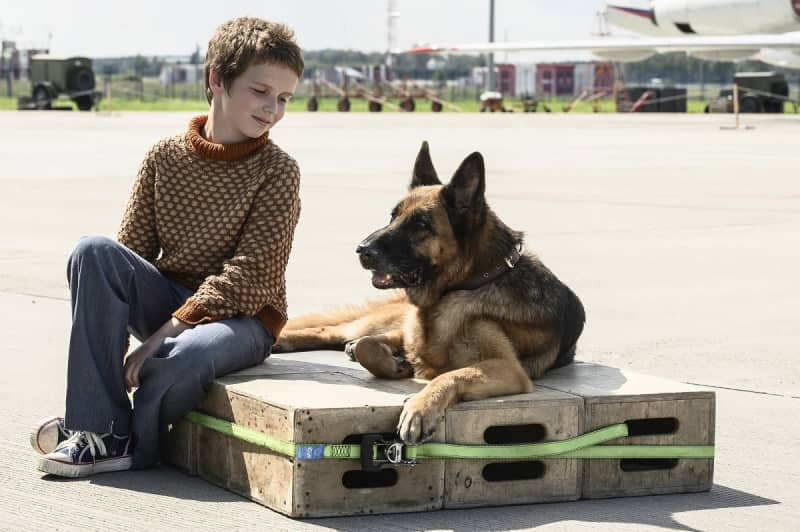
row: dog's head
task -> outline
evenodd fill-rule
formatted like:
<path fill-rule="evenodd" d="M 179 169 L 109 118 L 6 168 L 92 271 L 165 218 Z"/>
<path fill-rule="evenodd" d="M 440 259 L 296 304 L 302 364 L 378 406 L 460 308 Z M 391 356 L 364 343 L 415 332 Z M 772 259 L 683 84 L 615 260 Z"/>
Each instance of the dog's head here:
<path fill-rule="evenodd" d="M 372 283 L 378 289 L 424 287 L 438 277 L 443 270 L 456 264 L 469 239 L 481 234 L 478 230 L 486 218 L 484 161 L 480 153 L 475 152 L 465 158 L 447 185 L 441 184 L 432 163 L 427 142 L 423 142 L 415 163 L 408 194 L 392 210 L 389 224 L 374 232 L 361 242 L 357 248 L 362 266 L 373 272 Z"/>

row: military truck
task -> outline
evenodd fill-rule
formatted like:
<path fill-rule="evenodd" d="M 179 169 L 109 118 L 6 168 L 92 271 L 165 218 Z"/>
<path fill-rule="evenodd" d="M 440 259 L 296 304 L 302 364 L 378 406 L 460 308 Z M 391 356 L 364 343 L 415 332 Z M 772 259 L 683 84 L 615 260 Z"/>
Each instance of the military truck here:
<path fill-rule="evenodd" d="M 784 104 L 789 94 L 789 87 L 783 74 L 772 72 L 740 72 L 735 75 L 733 83 L 738 84 L 738 91 L 739 109 L 741 113 L 784 113 Z M 712 99 L 705 108 L 705 113 L 730 113 L 734 112 L 732 89 L 723 89 L 717 98 Z"/>
<path fill-rule="evenodd" d="M 63 94 L 75 102 L 78 108 L 83 111 L 90 110 L 99 98 L 100 94 L 95 88 L 95 79 L 91 59 L 84 57 L 57 58 L 46 54 L 32 56 L 30 63 L 30 73 L 32 92 L 32 104 L 39 109 L 50 109 L 53 101 Z"/>

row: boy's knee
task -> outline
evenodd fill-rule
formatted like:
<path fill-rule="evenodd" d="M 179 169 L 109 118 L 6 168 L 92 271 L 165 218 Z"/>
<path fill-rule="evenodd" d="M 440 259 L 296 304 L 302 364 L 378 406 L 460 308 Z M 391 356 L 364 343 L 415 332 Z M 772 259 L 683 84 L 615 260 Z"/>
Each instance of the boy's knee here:
<path fill-rule="evenodd" d="M 207 394 L 214 380 L 214 372 L 213 363 L 207 360 L 203 363 L 190 365 L 183 368 L 172 380 L 173 381 L 164 394 L 160 406 L 160 424 L 165 425 L 174 424 L 188 412 L 199 404 Z M 162 359 L 165 363 L 167 359 Z"/>
<path fill-rule="evenodd" d="M 119 246 L 117 242 L 105 236 L 86 236 L 81 238 L 75 246 L 69 258 L 70 263 L 75 260 L 82 260 L 88 258 L 95 258 L 108 251 Z"/>

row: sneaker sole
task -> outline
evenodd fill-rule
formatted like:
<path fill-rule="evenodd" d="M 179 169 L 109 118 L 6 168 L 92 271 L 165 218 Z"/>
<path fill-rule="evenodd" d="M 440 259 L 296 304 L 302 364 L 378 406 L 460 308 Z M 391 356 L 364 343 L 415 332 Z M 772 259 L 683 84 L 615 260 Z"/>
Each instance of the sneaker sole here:
<path fill-rule="evenodd" d="M 51 427 L 52 423 L 57 423 L 60 417 L 58 416 L 42 419 L 33 426 L 30 435 L 30 443 L 32 447 L 38 454 L 42 455 L 47 454 L 55 449 L 58 443 L 59 432 L 57 427 Z"/>
<path fill-rule="evenodd" d="M 43 472 L 63 477 L 75 478 L 84 477 L 100 473 L 130 470 L 132 466 L 132 456 L 126 456 L 124 457 L 103 459 L 89 464 L 74 464 L 62 462 L 42 457 L 38 459 L 37 469 Z"/>

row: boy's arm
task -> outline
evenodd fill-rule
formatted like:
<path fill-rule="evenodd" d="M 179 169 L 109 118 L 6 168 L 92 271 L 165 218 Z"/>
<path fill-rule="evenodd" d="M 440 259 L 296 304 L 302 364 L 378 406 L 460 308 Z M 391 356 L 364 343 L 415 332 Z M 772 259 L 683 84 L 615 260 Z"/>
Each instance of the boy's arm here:
<path fill-rule="evenodd" d="M 222 272 L 206 279 L 184 305 L 174 312 L 173 316 L 186 323 L 194 325 L 228 318 L 238 315 L 255 315 L 267 305 L 278 314 L 280 321 L 286 322 L 285 272 L 300 211 L 299 187 L 300 175 L 296 162 L 288 156 L 274 165 L 278 176 L 268 181 L 257 194 L 234 255 L 223 263 Z"/>
<path fill-rule="evenodd" d="M 154 262 L 160 251 L 155 221 L 155 180 L 156 174 L 154 158 L 155 146 L 146 155 L 141 165 L 123 217 L 117 238 L 119 242 L 150 262 Z"/>
<path fill-rule="evenodd" d="M 163 325 L 153 334 L 128 355 L 124 363 L 124 380 L 128 391 L 140 385 L 139 376 L 140 370 L 144 362 L 155 354 L 166 338 L 172 338 L 176 337 L 184 331 L 193 327 L 180 321 L 173 317 Z"/>

